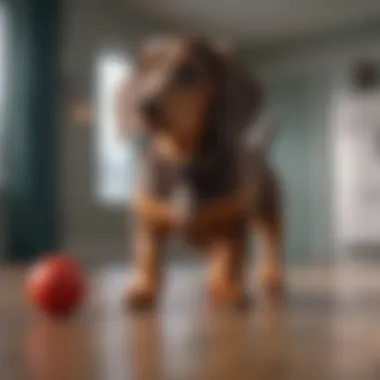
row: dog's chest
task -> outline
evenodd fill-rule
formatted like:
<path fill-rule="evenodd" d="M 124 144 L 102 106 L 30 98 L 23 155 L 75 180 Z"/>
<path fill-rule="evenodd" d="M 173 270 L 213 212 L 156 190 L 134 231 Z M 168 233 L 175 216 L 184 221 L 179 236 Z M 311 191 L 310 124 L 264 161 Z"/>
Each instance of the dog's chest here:
<path fill-rule="evenodd" d="M 224 167 L 220 166 L 212 168 L 214 170 L 204 170 L 208 168 L 199 169 L 195 167 L 182 168 L 179 172 L 172 173 L 173 177 L 172 186 L 168 194 L 169 200 L 173 207 L 173 211 L 176 215 L 178 221 L 182 221 L 185 225 L 188 219 L 198 213 L 199 209 L 210 200 L 224 196 L 230 193 L 234 181 L 233 174 L 225 164 Z"/>
<path fill-rule="evenodd" d="M 233 170 L 231 163 L 227 162 L 221 162 L 209 167 L 196 166 L 182 167 L 169 167 L 166 169 L 165 184 L 163 184 L 165 196 L 169 198 L 192 198 L 196 204 L 201 204 L 215 198 L 224 196 L 231 192 L 236 182 L 236 174 Z"/>
<path fill-rule="evenodd" d="M 229 195 L 236 189 L 238 182 L 237 168 L 236 161 L 231 156 L 225 155 L 213 160 L 199 160 L 191 165 L 183 166 L 172 164 L 155 155 L 149 157 L 143 170 L 143 178 L 145 178 L 143 186 L 149 193 L 162 200 L 172 204 L 177 208 L 191 210 L 196 213 L 196 209 L 213 199 Z"/>

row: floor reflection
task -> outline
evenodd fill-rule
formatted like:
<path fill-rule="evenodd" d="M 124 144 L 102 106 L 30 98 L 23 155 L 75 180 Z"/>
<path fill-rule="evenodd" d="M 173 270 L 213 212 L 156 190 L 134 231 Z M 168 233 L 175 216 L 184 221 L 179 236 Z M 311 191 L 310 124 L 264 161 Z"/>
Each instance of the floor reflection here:
<path fill-rule="evenodd" d="M 27 366 L 31 379 L 40 380 L 64 380 L 69 379 L 74 380 L 94 378 L 94 359 L 91 354 L 91 340 L 85 322 L 75 319 L 68 321 L 56 321 L 38 316 L 32 324 L 26 338 L 26 356 Z"/>
<path fill-rule="evenodd" d="M 105 276 L 95 277 L 91 302 L 79 316 L 63 321 L 53 321 L 33 313 L 20 297 L 19 287 L 13 298 L 6 292 L 0 293 L 0 304 L 3 312 L 0 316 L 0 324 L 3 340 L 0 345 L 0 358 L 4 364 L 0 368 L 0 379 L 67 380 L 118 379 L 125 380 L 185 379 L 204 380 L 222 379 L 301 380 L 379 379 L 380 331 L 378 334 L 378 320 L 380 316 L 380 301 L 375 297 L 376 289 L 380 292 L 376 269 L 360 272 L 363 277 L 356 280 L 353 293 L 340 283 L 338 288 L 322 268 L 307 274 L 302 270 L 292 273 L 287 294 L 280 301 L 258 296 L 255 308 L 248 311 L 237 311 L 217 309 L 208 306 L 203 297 L 203 286 L 200 273 L 185 268 L 170 279 L 165 301 L 159 311 L 138 314 L 124 313 L 120 303 L 126 280 L 123 271 L 112 270 Z"/>

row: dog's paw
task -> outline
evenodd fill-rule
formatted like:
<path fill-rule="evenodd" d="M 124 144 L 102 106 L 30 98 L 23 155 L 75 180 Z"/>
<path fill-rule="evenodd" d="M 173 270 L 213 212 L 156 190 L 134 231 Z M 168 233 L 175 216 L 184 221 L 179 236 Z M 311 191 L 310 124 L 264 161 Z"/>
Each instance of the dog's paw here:
<path fill-rule="evenodd" d="M 134 284 L 126 293 L 124 299 L 124 305 L 127 309 L 134 310 L 144 310 L 153 308 L 156 304 L 157 300 L 157 293 L 156 289 L 147 286 L 143 286 L 139 284 Z"/>
<path fill-rule="evenodd" d="M 229 286 L 225 284 L 215 284 L 209 288 L 209 296 L 211 301 L 214 305 L 223 307 L 244 308 L 251 306 L 254 300 L 240 287 Z"/>
<path fill-rule="evenodd" d="M 261 286 L 265 293 L 269 295 L 275 296 L 280 295 L 283 293 L 284 287 L 284 282 L 281 270 L 272 268 L 268 268 L 268 269 L 263 271 L 261 278 Z"/>

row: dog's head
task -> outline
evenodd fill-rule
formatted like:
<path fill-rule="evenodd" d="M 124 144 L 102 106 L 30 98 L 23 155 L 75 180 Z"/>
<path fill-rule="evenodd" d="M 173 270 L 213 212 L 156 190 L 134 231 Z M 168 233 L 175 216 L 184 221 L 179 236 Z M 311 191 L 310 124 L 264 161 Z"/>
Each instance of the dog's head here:
<path fill-rule="evenodd" d="M 164 37 L 150 40 L 143 45 L 132 77 L 122 86 L 118 104 L 120 120 L 125 129 L 133 128 L 144 129 L 154 139 L 171 151 L 173 157 L 177 155 L 185 160 L 190 158 L 205 135 L 211 131 L 218 140 L 230 141 L 240 134 L 255 116 L 260 108 L 262 97 L 261 89 L 257 82 L 251 78 L 235 63 L 231 57 L 217 49 L 213 44 L 201 38 Z"/>

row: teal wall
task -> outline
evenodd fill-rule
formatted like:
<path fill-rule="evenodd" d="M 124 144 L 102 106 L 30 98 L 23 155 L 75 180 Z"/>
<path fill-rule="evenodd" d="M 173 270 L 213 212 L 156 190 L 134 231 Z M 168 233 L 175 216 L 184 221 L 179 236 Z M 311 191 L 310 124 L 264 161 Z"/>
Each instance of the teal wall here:
<path fill-rule="evenodd" d="M 268 108 L 267 113 L 280 122 L 280 130 L 272 150 L 272 159 L 281 178 L 283 188 L 286 244 L 285 245 L 285 254 L 288 263 L 315 262 L 328 259 L 330 238 L 329 233 L 329 224 L 330 220 L 329 211 L 329 167 L 328 163 L 330 159 L 326 141 L 328 121 L 328 95 L 331 91 L 327 73 L 322 73 L 317 76 L 311 76 L 306 73 L 287 76 L 277 80 L 268 87 Z"/>
<path fill-rule="evenodd" d="M 6 187 L 7 237 L 6 258 L 10 260 L 29 260 L 47 251 L 57 249 L 59 245 L 59 213 L 57 205 L 57 177 L 58 89 L 58 68 L 61 4 L 60 0 L 17 0 L 9 2 L 11 50 L 10 55 L 11 63 L 7 93 L 8 97 L 6 132 Z"/>
<path fill-rule="evenodd" d="M 264 79 L 267 84 L 268 94 L 267 113 L 281 123 L 281 129 L 272 152 L 274 162 L 282 178 L 285 194 L 286 243 L 285 250 L 287 263 L 318 263 L 332 259 L 333 228 L 332 167 L 331 114 L 333 110 L 333 95 L 345 84 L 350 69 L 358 58 L 372 58 L 380 60 L 380 18 L 375 18 L 362 25 L 328 34 L 306 38 L 302 40 L 262 47 L 255 49 L 242 49 L 240 53 L 249 66 Z"/>
<path fill-rule="evenodd" d="M 128 8 L 123 2 L 80 0 L 5 0 L 10 14 L 9 89 L 6 130 L 6 193 L 4 199 L 0 188 L 0 226 L 4 225 L 4 239 L 0 236 L 0 245 L 6 239 L 5 259 L 16 261 L 31 260 L 46 252 L 71 247 L 68 241 L 80 241 L 80 246 L 86 245 L 83 240 L 91 240 L 90 256 L 100 244 L 96 237 L 102 236 L 101 255 L 116 241 L 118 250 L 124 259 L 125 241 L 125 207 L 115 212 L 103 209 L 93 197 L 93 148 L 94 125 L 80 126 L 71 124 L 68 103 L 72 96 L 90 104 L 95 97 L 94 93 L 96 58 L 104 51 L 130 53 L 144 35 L 157 29 L 154 23 Z M 6 207 L 3 213 L 2 202 Z M 70 92 L 70 99 L 65 96 Z"/>

